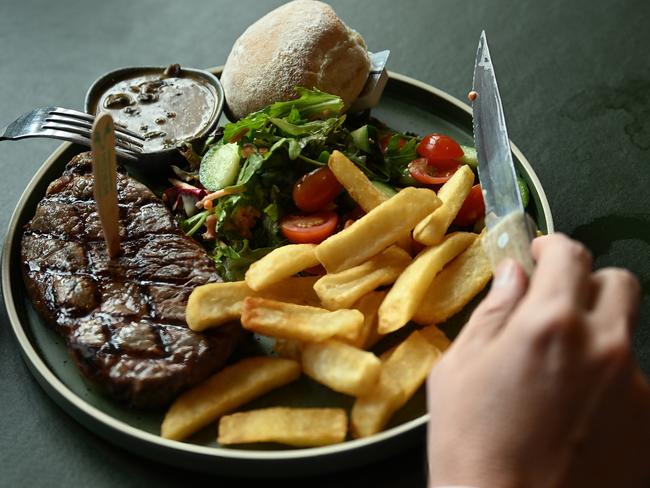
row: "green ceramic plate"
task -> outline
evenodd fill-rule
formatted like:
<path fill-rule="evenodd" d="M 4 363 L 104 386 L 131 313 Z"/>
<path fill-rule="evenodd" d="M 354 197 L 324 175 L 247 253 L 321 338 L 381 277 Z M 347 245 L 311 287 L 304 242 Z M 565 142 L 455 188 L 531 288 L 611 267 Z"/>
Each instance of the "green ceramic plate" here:
<path fill-rule="evenodd" d="M 36 378 L 46 391 L 64 410 L 90 429 L 113 443 L 137 454 L 178 466 L 228 475 L 264 477 L 315 474 L 348 468 L 387 457 L 422 439 L 427 419 L 424 392 L 420 391 L 393 419 L 385 431 L 369 438 L 348 441 L 339 445 L 306 449 L 290 449 L 269 445 L 240 448 L 224 448 L 215 443 L 216 427 L 206 429 L 186 442 L 168 441 L 157 436 L 163 413 L 145 413 L 123 407 L 104 396 L 82 378 L 59 336 L 46 326 L 29 301 L 21 275 L 20 248 L 21 228 L 32 216 L 49 183 L 60 175 L 65 164 L 84 148 L 66 143 L 59 147 L 44 163 L 27 187 L 16 208 L 9 227 L 2 259 L 2 280 L 5 303 L 15 335 L 27 364 Z M 423 134 L 435 131 L 449 134 L 462 144 L 473 145 L 471 111 L 467 105 L 435 88 L 399 74 L 391 73 L 381 103 L 373 111 L 373 115 L 395 129 Z M 267 395 L 249 407 L 282 403 L 299 406 L 351 406 L 351 398 L 337 394 L 305 379 Z M 542 188 L 532 168 L 520 151 L 513 145 L 515 164 L 531 189 L 531 202 L 528 209 L 543 232 L 553 232 L 553 224 L 549 206 Z M 464 322 L 475 301 L 443 327 L 452 338 Z M 219 74 L 219 67 L 212 72 Z"/>

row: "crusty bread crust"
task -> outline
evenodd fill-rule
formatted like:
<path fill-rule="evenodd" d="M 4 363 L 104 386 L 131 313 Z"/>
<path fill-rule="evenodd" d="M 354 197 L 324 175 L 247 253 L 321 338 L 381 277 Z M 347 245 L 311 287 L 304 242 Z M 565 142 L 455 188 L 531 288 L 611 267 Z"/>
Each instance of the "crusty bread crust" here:
<path fill-rule="evenodd" d="M 226 62 L 221 80 L 225 92 L 227 105 L 231 115 L 237 119 L 277 101 L 295 98 L 295 86 L 319 89 L 326 92 L 339 95 L 348 107 L 355 100 L 363 88 L 369 72 L 370 62 L 364 40 L 358 33 L 345 25 L 329 5 L 313 0 L 295 0 L 273 10 L 250 26 L 235 42 Z"/>

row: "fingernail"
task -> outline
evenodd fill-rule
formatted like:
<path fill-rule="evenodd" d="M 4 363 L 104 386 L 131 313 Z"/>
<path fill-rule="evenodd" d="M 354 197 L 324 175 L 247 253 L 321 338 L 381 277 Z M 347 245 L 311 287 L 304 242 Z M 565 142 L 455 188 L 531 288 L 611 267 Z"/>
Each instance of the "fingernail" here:
<path fill-rule="evenodd" d="M 494 274 L 493 287 L 501 287 L 509 285 L 514 280 L 515 274 L 516 263 L 511 259 L 505 259 L 498 265 L 496 270 Z"/>

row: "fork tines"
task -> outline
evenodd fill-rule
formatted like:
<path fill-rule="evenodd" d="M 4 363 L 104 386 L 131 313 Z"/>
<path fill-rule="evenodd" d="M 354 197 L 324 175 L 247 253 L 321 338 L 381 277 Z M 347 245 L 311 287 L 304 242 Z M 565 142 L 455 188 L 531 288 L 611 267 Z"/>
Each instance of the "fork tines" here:
<path fill-rule="evenodd" d="M 43 129 L 62 130 L 73 132 L 85 137 L 90 138 L 91 130 L 95 117 L 88 114 L 71 110 L 56 107 L 49 111 L 43 125 Z M 144 138 L 140 135 L 116 123 L 115 128 L 116 145 L 137 152 L 142 152 Z"/>

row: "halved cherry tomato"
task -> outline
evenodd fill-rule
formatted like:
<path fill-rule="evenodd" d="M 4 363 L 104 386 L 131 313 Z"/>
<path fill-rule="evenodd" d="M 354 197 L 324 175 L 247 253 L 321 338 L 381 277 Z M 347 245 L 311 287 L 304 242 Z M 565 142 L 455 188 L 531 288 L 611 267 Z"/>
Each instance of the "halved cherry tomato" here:
<path fill-rule="evenodd" d="M 472 187 L 456 217 L 453 224 L 464 227 L 472 225 L 482 216 L 485 214 L 485 206 L 480 183 Z"/>
<path fill-rule="evenodd" d="M 436 162 L 439 168 L 451 167 L 457 163 L 457 159 L 463 156 L 464 152 L 460 146 L 455 140 L 448 136 L 436 133 L 425 136 L 417 147 L 417 152 L 420 156 L 428 159 L 430 163 Z"/>
<path fill-rule="evenodd" d="M 408 170 L 411 176 L 417 181 L 426 185 L 441 185 L 448 181 L 460 166 L 460 165 L 457 161 L 454 166 L 442 168 L 433 165 L 425 158 L 418 158 L 409 163 Z"/>
<path fill-rule="evenodd" d="M 324 208 L 339 195 L 343 188 L 333 173 L 328 167 L 324 166 L 302 176 L 295 184 L 293 190 L 293 198 L 294 202 L 299 209 L 305 212 L 314 212 Z"/>
<path fill-rule="evenodd" d="M 312 243 L 316 244 L 321 242 L 334 233 L 338 223 L 338 217 L 336 213 L 332 211 L 325 210 L 320 212 L 304 215 L 290 215 L 283 218 L 280 222 L 280 228 L 284 236 L 292 243 Z"/>

